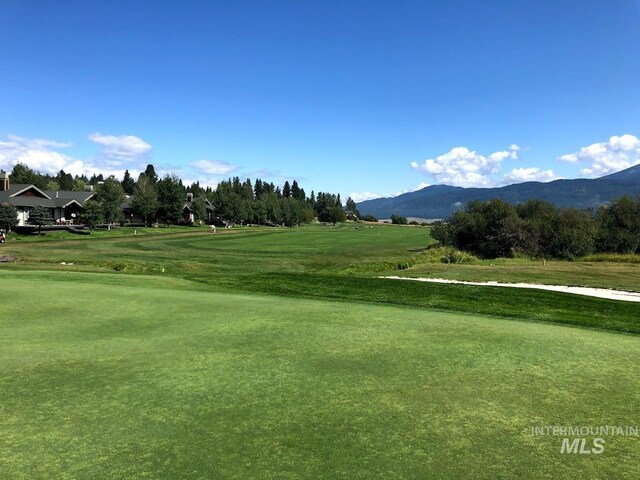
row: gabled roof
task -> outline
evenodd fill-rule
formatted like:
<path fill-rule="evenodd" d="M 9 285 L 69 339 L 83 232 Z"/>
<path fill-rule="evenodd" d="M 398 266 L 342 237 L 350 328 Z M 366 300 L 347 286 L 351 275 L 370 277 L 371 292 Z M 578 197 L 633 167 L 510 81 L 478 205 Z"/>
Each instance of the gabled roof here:
<path fill-rule="evenodd" d="M 10 186 L 9 190 L 7 190 L 9 197 L 15 197 L 24 195 L 28 191 L 35 191 L 40 197 L 45 198 L 52 198 L 48 194 L 34 185 L 28 184 L 15 184 Z"/>
<path fill-rule="evenodd" d="M 45 193 L 49 195 L 50 198 L 55 199 L 62 199 L 67 201 L 74 200 L 80 203 L 84 203 L 85 202 L 96 194 L 96 192 L 88 191 L 58 191 L 46 190 Z"/>
<path fill-rule="evenodd" d="M 214 207 L 208 199 L 206 199 L 205 202 L 205 210 L 208 211 L 214 211 Z M 185 208 L 186 209 L 190 211 L 194 210 L 193 209 L 193 202 L 185 202 L 184 206 L 183 207 L 183 212 Z"/>
<path fill-rule="evenodd" d="M 65 208 L 73 204 L 75 204 L 79 207 L 82 208 L 83 206 L 83 204 L 74 199 L 72 199 L 61 205 L 55 205 L 59 207 Z"/>
<path fill-rule="evenodd" d="M 51 191 L 47 190 L 46 192 L 52 199 L 56 207 L 66 207 L 74 202 L 81 207 L 91 198 L 96 194 L 95 192 L 77 191 Z"/>
<path fill-rule="evenodd" d="M 7 203 L 19 207 L 34 207 L 39 205 L 49 208 L 64 208 L 75 203 L 81 208 L 86 201 L 95 195 L 95 192 L 77 191 L 60 191 L 42 190 L 34 185 L 28 184 L 12 184 L 8 190 L 4 191 L 0 191 L 0 203 Z M 29 191 L 33 192 L 37 195 L 24 195 Z"/>
<path fill-rule="evenodd" d="M 32 185 L 24 184 L 12 184 L 8 190 L 0 191 L 0 203 L 9 202 L 12 196 L 19 192 L 25 191 L 25 190 Z"/>

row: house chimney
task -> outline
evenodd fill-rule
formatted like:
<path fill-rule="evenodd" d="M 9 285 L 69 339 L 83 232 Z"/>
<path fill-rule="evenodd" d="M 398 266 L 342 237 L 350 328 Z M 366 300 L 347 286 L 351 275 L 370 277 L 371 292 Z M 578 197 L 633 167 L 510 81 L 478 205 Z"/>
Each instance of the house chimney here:
<path fill-rule="evenodd" d="M 193 202 L 193 193 L 189 192 L 188 194 L 187 192 L 187 196 L 186 201 L 189 202 Z"/>
<path fill-rule="evenodd" d="M 0 170 L 0 191 L 8 191 L 10 186 L 8 174 L 3 170 Z"/>
<path fill-rule="evenodd" d="M 55 198 L 58 198 L 59 197 L 59 193 L 57 190 L 55 193 Z"/>

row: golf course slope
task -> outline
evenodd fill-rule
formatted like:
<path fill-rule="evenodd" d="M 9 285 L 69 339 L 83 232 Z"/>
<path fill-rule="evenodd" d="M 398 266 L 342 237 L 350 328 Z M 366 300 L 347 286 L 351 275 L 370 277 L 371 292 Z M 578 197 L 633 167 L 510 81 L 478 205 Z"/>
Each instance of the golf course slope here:
<path fill-rule="evenodd" d="M 634 335 L 420 308 L 204 291 L 191 288 L 188 279 L 56 271 L 5 270 L 0 278 L 3 313 L 0 320 L 0 477 L 13 479 L 234 478 L 402 479 L 407 478 L 554 478 L 640 478 L 638 437 L 608 435 L 602 454 L 561 454 L 561 436 L 531 434 L 533 426 L 636 425 L 640 423 L 640 343 Z"/>

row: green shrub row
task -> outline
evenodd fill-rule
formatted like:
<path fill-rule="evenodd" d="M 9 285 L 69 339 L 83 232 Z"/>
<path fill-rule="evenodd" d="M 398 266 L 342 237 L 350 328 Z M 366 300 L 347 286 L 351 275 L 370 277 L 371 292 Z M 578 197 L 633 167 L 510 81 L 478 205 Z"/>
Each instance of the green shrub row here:
<path fill-rule="evenodd" d="M 596 253 L 640 254 L 640 199 L 624 196 L 595 211 L 557 207 L 546 201 L 532 200 L 514 206 L 498 199 L 486 201 L 473 201 L 457 212 L 446 222 L 438 222 L 432 227 L 431 236 L 445 246 L 450 246 L 483 258 L 510 257 L 520 255 L 532 257 L 555 258 L 572 260 Z"/>

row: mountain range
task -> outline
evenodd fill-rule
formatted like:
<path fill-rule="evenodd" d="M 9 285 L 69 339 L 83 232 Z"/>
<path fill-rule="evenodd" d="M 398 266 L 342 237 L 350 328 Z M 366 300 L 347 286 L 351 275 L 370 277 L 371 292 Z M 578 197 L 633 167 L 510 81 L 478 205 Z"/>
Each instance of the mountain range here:
<path fill-rule="evenodd" d="M 393 214 L 408 217 L 414 217 L 430 219 L 446 218 L 469 201 L 474 200 L 486 200 L 498 198 L 510 203 L 515 204 L 532 199 L 540 199 L 549 201 L 560 207 L 573 207 L 581 209 L 597 208 L 620 196 L 627 194 L 634 196 L 640 194 L 640 164 L 618 172 L 594 179 L 572 179 L 556 180 L 548 183 L 528 182 L 492 188 L 467 188 L 444 185 L 435 185 L 394 197 L 369 200 L 358 203 L 357 207 L 361 215 L 372 215 L 378 218 L 388 218 Z"/>

